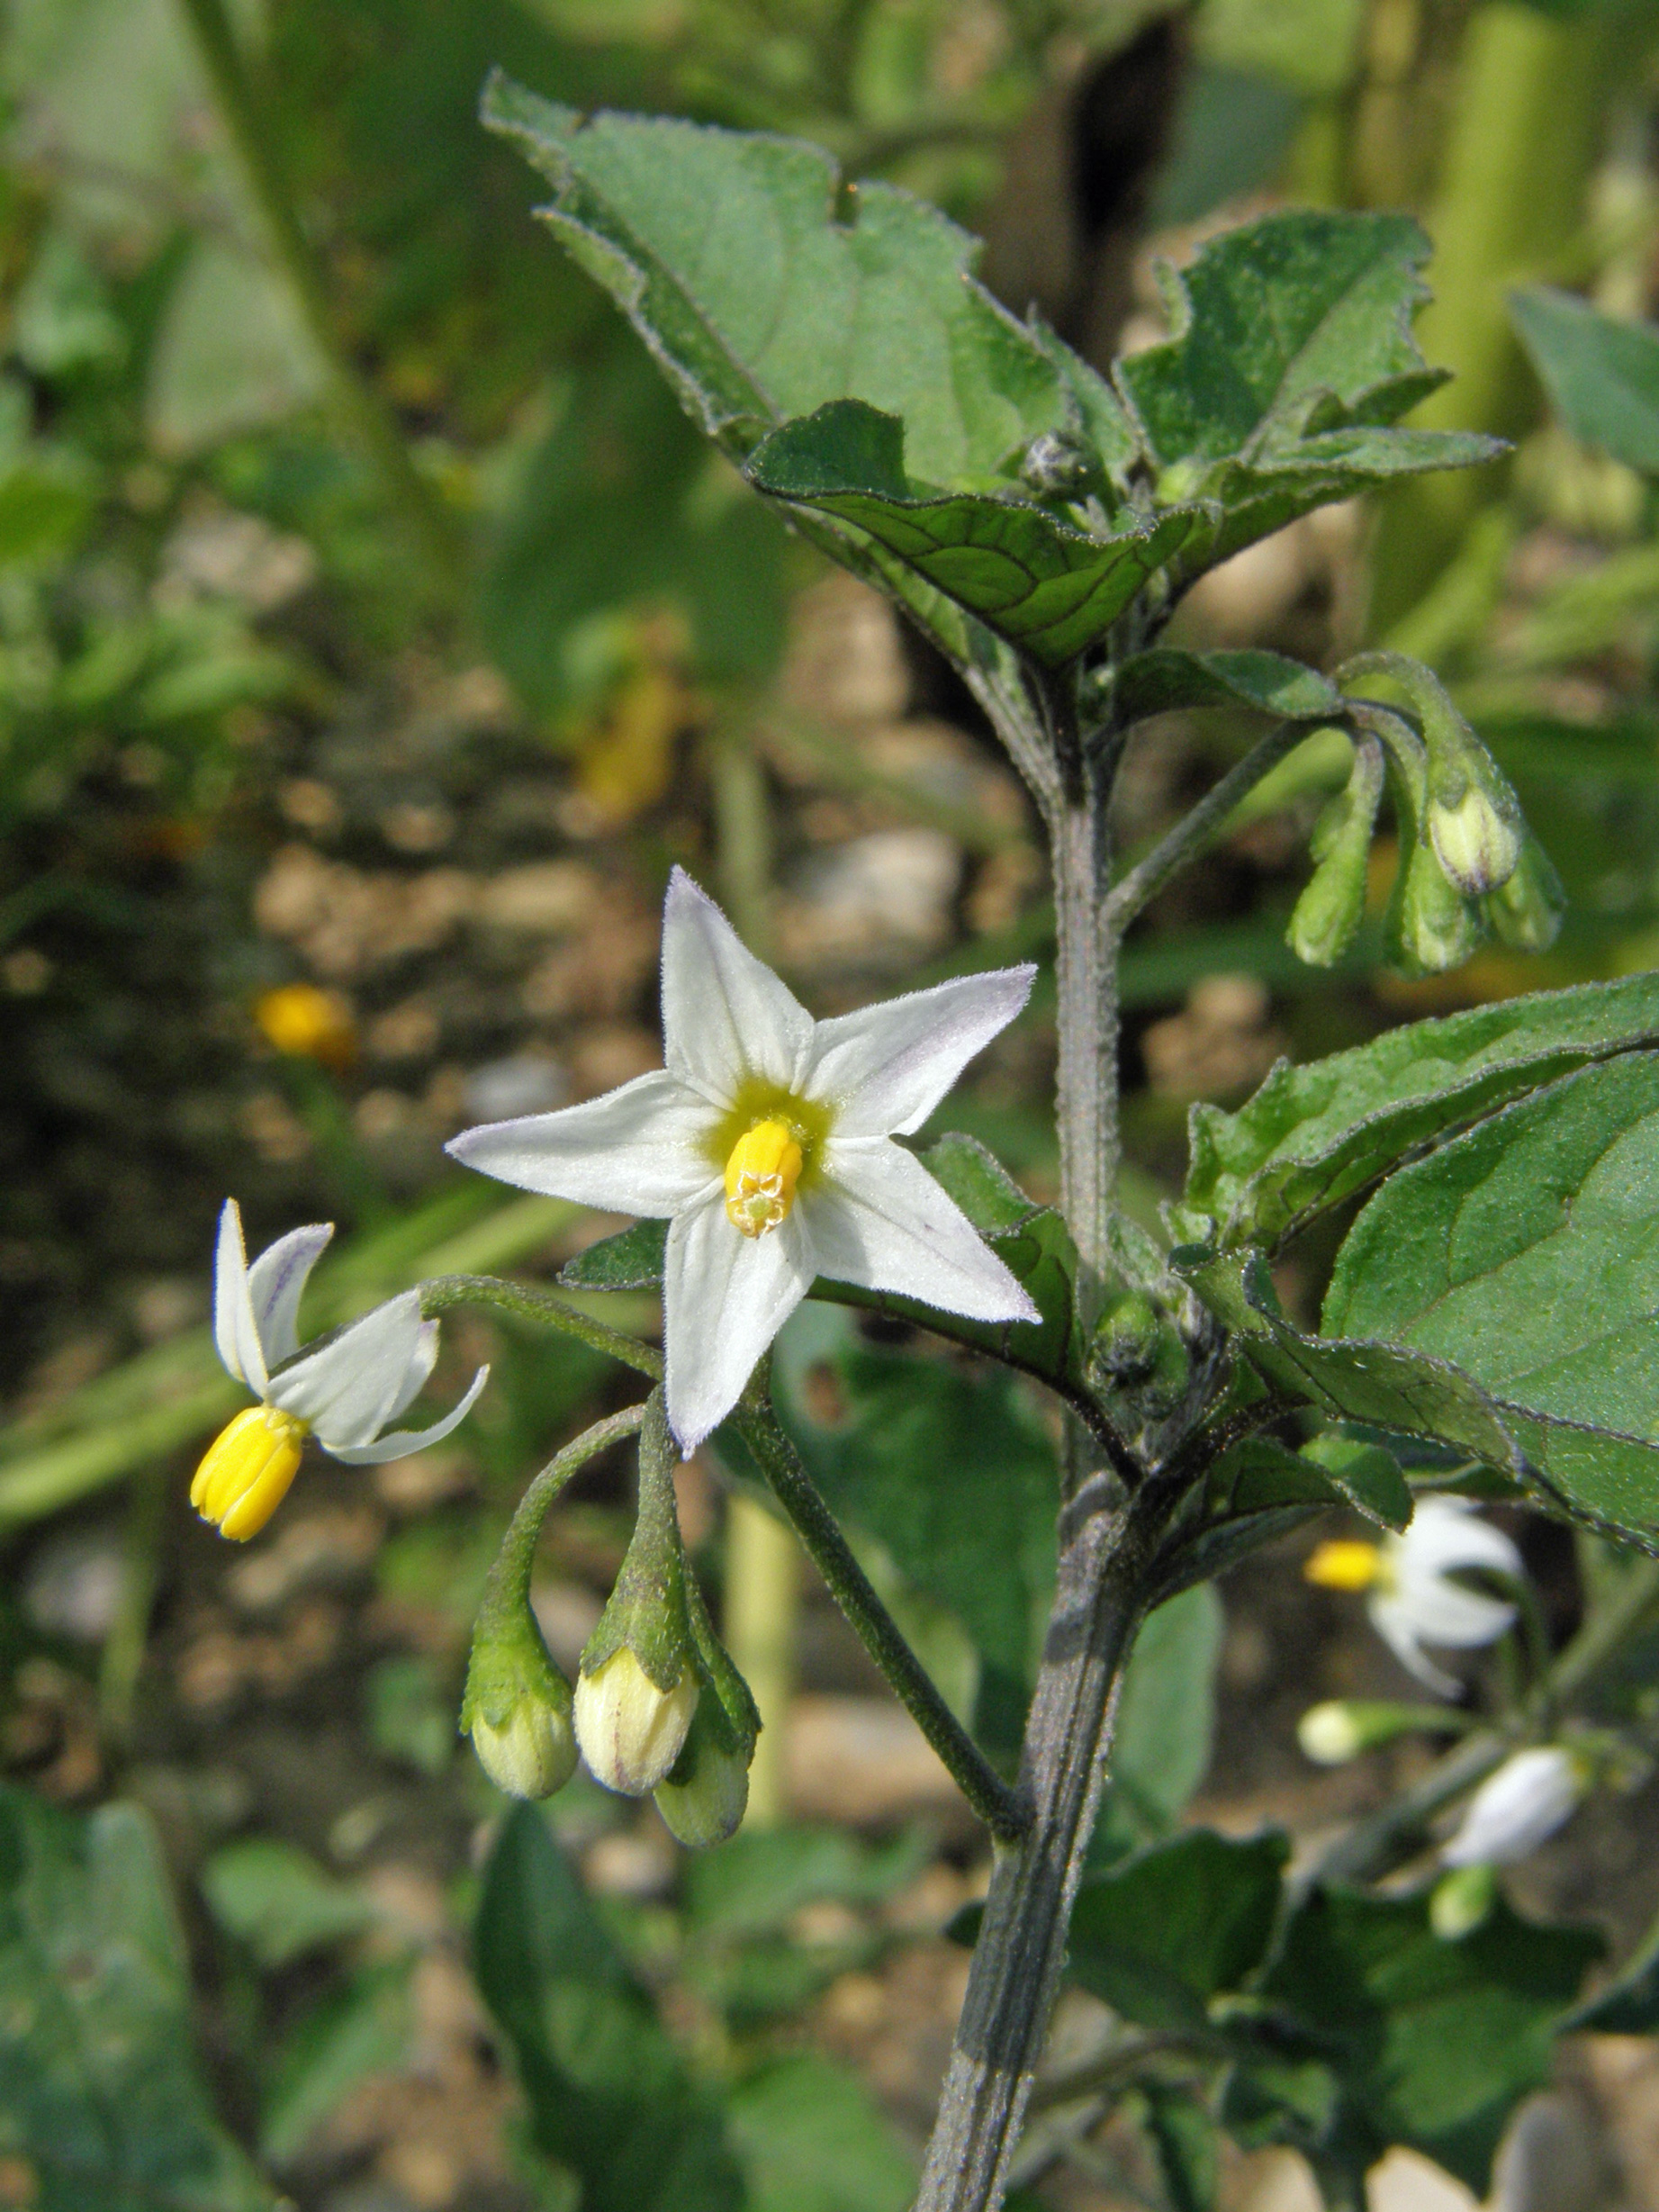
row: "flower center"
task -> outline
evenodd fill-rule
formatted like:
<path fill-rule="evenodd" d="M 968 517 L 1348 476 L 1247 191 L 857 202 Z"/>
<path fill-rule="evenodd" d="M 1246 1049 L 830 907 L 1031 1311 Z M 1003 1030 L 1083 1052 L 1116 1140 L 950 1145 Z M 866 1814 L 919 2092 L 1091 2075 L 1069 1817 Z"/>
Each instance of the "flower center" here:
<path fill-rule="evenodd" d="M 779 1119 L 764 1119 L 739 1136 L 726 1160 L 725 1169 L 726 1208 L 728 1218 L 742 1235 L 753 1239 L 780 1226 L 790 1209 L 803 1166 L 802 1148 L 790 1126 Z"/>
<path fill-rule="evenodd" d="M 247 1408 L 234 1418 L 210 1446 L 193 1481 L 190 1502 L 229 1539 L 246 1539 L 263 1527 L 282 1500 L 299 1466 L 309 1424 L 291 1413 L 266 1404 Z"/>
<path fill-rule="evenodd" d="M 1304 1564 L 1303 1578 L 1320 1586 L 1345 1592 L 1360 1592 L 1373 1588 L 1384 1576 L 1384 1563 L 1378 1546 L 1363 1540 L 1339 1539 L 1321 1541 Z"/>

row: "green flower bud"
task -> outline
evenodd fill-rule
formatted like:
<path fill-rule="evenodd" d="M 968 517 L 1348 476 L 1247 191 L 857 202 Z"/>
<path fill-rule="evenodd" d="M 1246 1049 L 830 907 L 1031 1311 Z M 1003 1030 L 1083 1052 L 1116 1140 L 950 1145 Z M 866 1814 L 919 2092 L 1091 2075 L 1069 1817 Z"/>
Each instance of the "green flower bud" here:
<path fill-rule="evenodd" d="M 1312 966 L 1330 967 L 1348 951 L 1364 918 L 1369 853 L 1384 779 L 1384 764 L 1381 745 L 1369 736 L 1357 742 L 1348 783 L 1340 796 L 1322 815 L 1312 840 L 1316 871 L 1301 896 L 1286 930 L 1286 942 L 1296 956 Z"/>
<path fill-rule="evenodd" d="M 688 1848 L 704 1848 L 728 1839 L 740 1826 L 747 1803 L 749 1769 L 753 1756 L 753 1738 L 744 1747 L 726 1723 L 717 1699 L 707 1696 L 700 1704 L 677 1762 L 654 1792 L 655 1805 L 672 1834 Z"/>
<path fill-rule="evenodd" d="M 707 1671 L 700 1662 L 691 1612 L 701 1604 L 686 1566 L 677 1517 L 672 1473 L 679 1454 L 668 1429 L 661 1395 L 653 1394 L 640 1433 L 638 1507 L 635 1529 L 610 1599 L 582 1654 L 574 1702 L 574 1730 L 583 1756 L 598 1781 L 625 1794 L 644 1795 L 663 1780 L 679 1758 L 698 1705 Z"/>
<path fill-rule="evenodd" d="M 1155 1370 L 1163 1323 L 1150 1301 L 1140 1292 L 1125 1292 L 1112 1301 L 1104 1311 L 1093 1334 L 1086 1360 L 1090 1377 L 1098 1386 L 1132 1386 L 1148 1379 Z"/>
<path fill-rule="evenodd" d="M 572 1724 L 572 1695 L 568 1684 L 555 1674 L 556 1697 L 526 1687 L 499 1720 L 492 1720 L 481 1704 L 473 1708 L 468 1724 L 476 1756 L 489 1776 L 504 1793 L 525 1800 L 539 1800 L 554 1794 L 569 1780 L 577 1762 L 577 1746 Z"/>
<path fill-rule="evenodd" d="M 1500 778 L 1508 805 L 1501 804 L 1493 790 L 1471 779 L 1463 781 L 1460 795 L 1456 796 L 1459 780 L 1448 773 L 1433 789 L 1428 817 L 1429 835 L 1442 870 L 1457 889 L 1467 898 L 1480 898 L 1506 883 L 1513 876 L 1522 851 L 1524 826 L 1518 803 Z"/>
<path fill-rule="evenodd" d="M 1491 1864 L 1473 1864 L 1447 1871 L 1436 1884 L 1429 1900 L 1429 1923 L 1434 1935 L 1444 1942 L 1455 1942 L 1474 1932 L 1489 1917 L 1497 1895 L 1496 1876 Z"/>
<path fill-rule="evenodd" d="M 627 1645 L 622 1644 L 591 1673 L 584 1663 L 574 1696 L 574 1729 L 582 1754 L 596 1779 L 615 1792 L 638 1796 L 652 1790 L 666 1776 L 681 1755 L 699 1700 L 700 1685 L 690 1665 L 669 1688 L 659 1687 Z"/>
<path fill-rule="evenodd" d="M 1565 890 L 1551 861 L 1537 840 L 1529 835 L 1524 840 L 1517 867 L 1506 882 L 1485 898 L 1484 910 L 1497 936 L 1505 943 L 1521 951 L 1545 952 L 1555 940 L 1567 903 Z"/>
<path fill-rule="evenodd" d="M 1060 431 L 1046 431 L 1032 439 L 1024 451 L 1020 468 L 1021 481 L 1041 500 L 1068 499 L 1081 496 L 1102 480 L 1102 459 L 1091 445 L 1077 436 Z"/>
<path fill-rule="evenodd" d="M 1477 947 L 1483 934 L 1480 914 L 1444 874 L 1431 848 L 1414 841 L 1401 869 L 1391 934 L 1399 962 L 1408 973 L 1442 973 L 1463 964 Z"/>
<path fill-rule="evenodd" d="M 1439 1734 L 1459 1732 L 1466 1724 L 1463 1717 L 1452 1709 L 1377 1701 L 1347 1700 L 1324 1702 L 1306 1710 L 1297 1726 L 1297 1738 L 1303 1755 L 1317 1765 L 1340 1765 L 1404 1734 L 1420 1731 Z"/>

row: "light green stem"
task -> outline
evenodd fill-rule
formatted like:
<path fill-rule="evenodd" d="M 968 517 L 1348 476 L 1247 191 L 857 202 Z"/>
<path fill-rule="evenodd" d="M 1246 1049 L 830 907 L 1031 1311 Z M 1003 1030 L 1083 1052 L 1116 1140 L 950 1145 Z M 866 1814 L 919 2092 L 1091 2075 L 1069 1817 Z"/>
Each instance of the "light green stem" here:
<path fill-rule="evenodd" d="M 448 1275 L 421 1285 L 421 1311 L 428 1320 L 464 1305 L 485 1305 L 557 1330 L 660 1382 L 663 1373 L 663 1356 L 654 1347 L 646 1345 L 582 1313 L 556 1294 L 509 1279 L 486 1276 Z"/>

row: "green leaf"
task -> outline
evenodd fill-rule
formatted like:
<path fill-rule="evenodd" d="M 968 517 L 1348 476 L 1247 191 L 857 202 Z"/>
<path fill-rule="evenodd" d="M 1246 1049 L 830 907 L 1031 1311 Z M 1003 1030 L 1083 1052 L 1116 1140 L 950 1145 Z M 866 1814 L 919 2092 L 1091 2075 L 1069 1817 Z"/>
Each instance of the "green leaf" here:
<path fill-rule="evenodd" d="M 1161 646 L 1129 658 L 1119 669 L 1113 690 L 1114 711 L 1125 723 L 1176 709 L 1210 708 L 1255 710 L 1283 719 L 1319 721 L 1343 712 L 1345 702 L 1336 687 L 1319 673 L 1276 653 L 1254 649 L 1202 654 Z"/>
<path fill-rule="evenodd" d="M 1147 2129 L 1151 2135 L 1172 2212 L 1213 2212 L 1220 2183 L 1220 2145 L 1215 2124 L 1205 2106 L 1193 2093 L 1154 2084 L 1147 2089 Z"/>
<path fill-rule="evenodd" d="M 1057 1479 L 1053 1449 L 1010 1377 L 994 1369 L 969 1375 L 954 1363 L 864 1342 L 846 1316 L 811 1306 L 798 1313 L 778 1341 L 773 1387 L 780 1413 L 833 1512 L 879 1540 L 909 1585 L 947 1607 L 966 1631 L 981 1661 L 975 1728 L 999 1750 L 1017 1747 L 1042 1612 L 1052 1585 Z"/>
<path fill-rule="evenodd" d="M 806 420 L 790 421 L 767 438 L 749 457 L 744 472 L 757 490 L 796 507 L 807 507 L 857 528 L 1010 643 L 1050 666 L 1061 666 L 1105 632 L 1147 581 L 1183 545 L 1199 517 L 1196 510 L 1172 510 L 1155 520 L 1131 517 L 1129 528 L 1104 537 L 1070 527 L 1032 500 L 973 492 L 933 493 L 905 474 L 906 424 L 854 399 L 829 402 Z"/>
<path fill-rule="evenodd" d="M 1154 2029 L 1204 2030 L 1208 2025 L 1208 2003 L 1216 1994 L 1238 1990 L 1267 1955 L 1277 1917 L 1288 1842 L 1276 1831 L 1243 1842 L 1195 1828 L 1084 1882 L 1074 1906 L 1069 1928 L 1068 1971 L 1075 1980 L 1125 2018 Z"/>
<path fill-rule="evenodd" d="M 299 1847 L 273 1837 L 249 1837 L 225 1846 L 208 1861 L 200 1877 L 203 1896 L 218 1923 L 245 1944 L 261 1966 L 272 1969 L 363 1931 L 379 1918 L 372 1899 L 356 1886 L 338 1881 Z"/>
<path fill-rule="evenodd" d="M 1224 1627 L 1221 1602 L 1213 1588 L 1205 1585 L 1184 1590 L 1155 1608 L 1139 1631 L 1124 1680 L 1105 1787 L 1090 1847 L 1091 1864 L 1109 1864 L 1137 1846 L 1159 1839 L 1172 1830 L 1204 1779 L 1212 1754 L 1214 1720 L 1214 1678 Z"/>
<path fill-rule="evenodd" d="M 1174 336 L 1118 365 L 1116 375 L 1159 477 L 1160 500 L 1218 499 L 1227 512 L 1209 557 L 1216 560 L 1312 507 L 1397 474 L 1469 464 L 1501 451 L 1497 441 L 1462 434 L 1393 430 L 1396 420 L 1444 378 L 1426 366 L 1411 333 L 1411 316 L 1427 295 L 1419 274 L 1431 249 L 1424 232 L 1407 216 L 1304 212 L 1272 215 L 1224 234 L 1204 248 L 1186 271 L 1166 276 Z"/>
<path fill-rule="evenodd" d="M 1043 1318 L 1033 1323 L 987 1323 L 943 1314 L 913 1300 L 819 1278 L 809 1295 L 816 1301 L 852 1306 L 916 1325 L 1037 1377 L 1068 1396 L 1082 1395 L 1084 1350 L 1075 1306 L 1076 1250 L 1058 1214 L 1030 1200 L 984 1147 L 969 1137 L 950 1133 L 920 1158 L 1034 1300 Z M 636 1291 L 661 1284 L 667 1232 L 666 1222 L 645 1221 L 591 1246 L 564 1268 L 559 1279 L 565 1287 Z"/>
<path fill-rule="evenodd" d="M 1659 474 L 1659 329 L 1613 320 L 1577 296 L 1546 286 L 1522 288 L 1510 295 L 1510 312 L 1557 413 L 1575 437 L 1646 474 Z"/>
<path fill-rule="evenodd" d="M 1418 2148 L 1483 2197 L 1493 2152 L 1516 2102 L 1548 2078 L 1555 2026 L 1603 1946 L 1594 1931 L 1523 1921 L 1501 1899 L 1482 1926 L 1455 1941 L 1440 1940 L 1429 1927 L 1428 1895 L 1386 1899 L 1338 1889 L 1312 1891 L 1290 1919 L 1260 1993 L 1276 2016 L 1275 2042 L 1298 2031 L 1340 2082 L 1342 2108 L 1327 2122 L 1327 2131 L 1369 2144 L 1373 2158 L 1394 2142 Z"/>
<path fill-rule="evenodd" d="M 537 1810 L 521 1803 L 509 1813 L 486 1868 L 475 1935 L 475 1965 L 481 1991 L 512 2046 L 530 2111 L 533 2140 L 543 2153 L 578 2177 L 584 2212 L 741 2212 L 745 2190 L 719 2117 L 692 2083 L 651 2005 L 591 1908 Z"/>
<path fill-rule="evenodd" d="M 781 1928 L 803 1905 L 825 1900 L 859 1904 L 879 1903 L 914 1878 L 926 1862 L 930 1846 L 923 1833 L 903 1834 L 882 1845 L 870 1845 L 844 1829 L 802 1825 L 767 1828 L 744 1828 L 725 1844 L 688 1856 L 684 1871 L 684 1903 L 689 1920 L 699 1937 L 737 1940 Z"/>
<path fill-rule="evenodd" d="M 1190 1166 L 1186 1193 L 1172 1216 L 1177 1233 L 1201 1241 L 1217 1236 L 1223 1250 L 1254 1242 L 1273 1248 L 1320 1212 L 1355 1194 L 1424 1143 L 1478 1119 L 1573 1068 L 1659 1039 L 1659 976 L 1643 975 L 1520 998 L 1393 1030 L 1369 1043 L 1297 1069 L 1280 1062 L 1256 1094 L 1233 1114 L 1199 1105 L 1190 1117 Z"/>
<path fill-rule="evenodd" d="M 732 2096 L 727 2124 L 748 2185 L 746 2212 L 904 2212 L 913 2200 L 917 2179 L 915 2165 L 885 2115 L 856 2076 L 815 2054 L 799 2053 L 773 2061 L 740 2085 Z"/>
<path fill-rule="evenodd" d="M 152 1825 L 136 1807 L 114 1803 L 81 1820 L 50 1809 L 21 1789 L 0 1784 L 0 2155 L 40 2212 L 273 2212 L 275 2198 L 218 2123 L 195 2064 L 186 1958 Z"/>
<path fill-rule="evenodd" d="M 409 1984 L 414 1961 L 411 1954 L 403 1959 L 361 1971 L 342 1987 L 329 1991 L 291 2031 L 276 2056 L 262 2114 L 259 2144 L 261 2156 L 279 2167 L 297 2158 L 311 2136 L 358 2084 L 371 2075 L 396 2070 L 406 2060 L 413 2026 Z"/>
<path fill-rule="evenodd" d="M 1521 1480 L 1525 1465 L 1499 1410 L 1474 1381 L 1438 1358 L 1391 1343 L 1303 1335 L 1284 1320 L 1260 1254 L 1217 1256 L 1188 1247 L 1172 1254 L 1172 1264 L 1237 1338 L 1240 1350 L 1266 1382 L 1294 1401 L 1312 1404 L 1329 1415 L 1370 1427 L 1450 1444 L 1471 1458 Z"/>
<path fill-rule="evenodd" d="M 739 458 L 769 430 L 834 400 L 854 398 L 905 421 L 911 465 L 930 483 L 972 487 L 1003 474 L 1038 432 L 1064 428 L 1072 407 L 1066 378 L 1046 345 L 973 280 L 976 242 L 932 206 L 879 181 L 844 188 L 832 158 L 816 147 L 776 137 L 736 134 L 671 119 L 582 113 L 538 98 L 497 75 L 484 95 L 485 124 L 511 137 L 555 188 L 545 217 L 576 261 L 619 302 L 696 420 Z"/>
<path fill-rule="evenodd" d="M 1334 1332 L 1373 1334 L 1456 1364 L 1489 1391 L 1530 1461 L 1573 1510 L 1651 1539 L 1659 1526 L 1659 1361 L 1654 1357 L 1659 1279 L 1659 1053 L 1636 1053 L 1569 1075 L 1395 1175 L 1362 1212 L 1340 1252 L 1325 1305 L 1324 1325 Z M 1602 1458 L 1594 1431 L 1615 1431 Z"/>
<path fill-rule="evenodd" d="M 1376 1523 L 1398 1531 L 1405 1529 L 1413 1516 L 1413 1497 L 1398 1462 L 1384 1447 L 1366 1439 L 1330 1430 L 1303 1448 L 1303 1457 L 1322 1469 L 1356 1510 Z"/>

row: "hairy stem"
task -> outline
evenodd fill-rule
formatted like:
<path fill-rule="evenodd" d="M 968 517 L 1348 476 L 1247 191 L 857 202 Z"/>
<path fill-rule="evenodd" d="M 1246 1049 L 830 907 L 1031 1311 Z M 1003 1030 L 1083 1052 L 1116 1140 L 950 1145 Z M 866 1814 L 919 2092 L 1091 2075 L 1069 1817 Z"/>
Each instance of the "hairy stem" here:
<path fill-rule="evenodd" d="M 1023 1801 L 996 1774 L 947 1707 L 852 1555 L 827 1506 L 813 1485 L 764 1395 L 763 1368 L 741 1402 L 735 1417 L 739 1431 L 805 1548 L 851 1625 L 975 1810 L 999 1840 L 1019 1835 L 1024 1821 Z"/>
<path fill-rule="evenodd" d="M 537 1544 L 547 1512 L 573 1476 L 597 1455 L 640 1431 L 650 1402 L 649 1398 L 596 1422 L 565 1446 L 535 1476 L 523 1493 L 491 1569 L 473 1637 L 502 1617 L 515 1618 L 527 1605 L 530 1579 Z"/>
<path fill-rule="evenodd" d="M 587 1315 L 555 1294 L 529 1285 L 495 1277 L 455 1274 L 435 1278 L 421 1285 L 421 1312 L 428 1320 L 464 1305 L 484 1305 L 558 1330 L 659 1381 L 663 1378 L 663 1356 L 654 1347 L 641 1342 Z"/>
<path fill-rule="evenodd" d="M 328 367 L 338 411 L 380 479 L 383 490 L 433 572 L 448 586 L 458 580 L 458 548 L 455 533 L 435 495 L 415 469 L 398 424 L 340 341 L 319 263 L 298 216 L 279 154 L 222 0 L 179 0 L 211 85 L 219 115 L 236 151 L 269 237 L 273 255 L 287 280 L 311 337 Z"/>

